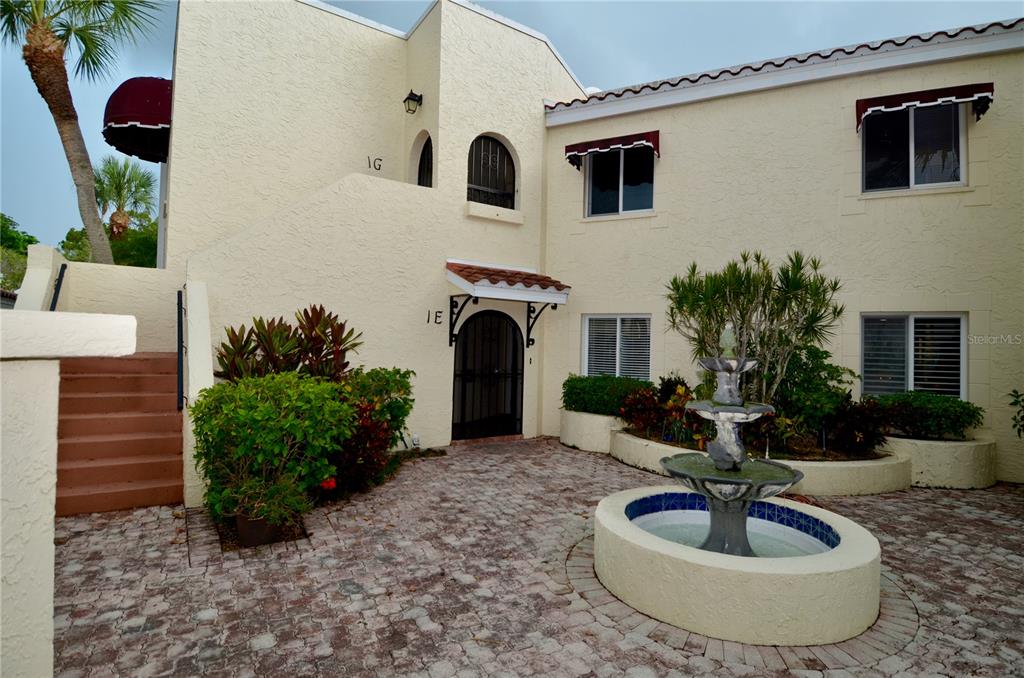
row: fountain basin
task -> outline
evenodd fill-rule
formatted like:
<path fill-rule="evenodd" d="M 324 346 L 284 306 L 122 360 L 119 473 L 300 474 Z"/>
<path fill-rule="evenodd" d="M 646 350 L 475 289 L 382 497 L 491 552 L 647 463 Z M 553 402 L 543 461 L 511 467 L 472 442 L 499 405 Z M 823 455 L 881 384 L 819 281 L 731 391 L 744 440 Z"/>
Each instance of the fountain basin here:
<path fill-rule="evenodd" d="M 785 557 L 744 557 L 712 552 L 666 539 L 651 532 L 652 523 L 675 524 L 671 512 L 690 513 L 702 505 L 705 498 L 674 485 L 632 489 L 604 498 L 595 512 L 595 568 L 598 578 L 607 589 L 626 604 L 658 620 L 705 636 L 744 643 L 792 646 L 835 643 L 857 636 L 873 624 L 878 615 L 880 586 L 880 549 L 876 538 L 856 523 L 823 509 L 776 498 L 754 503 L 750 522 L 755 535 L 761 528 L 758 522 L 776 523 L 775 536 L 785 540 L 785 528 L 794 528 L 812 538 L 802 543 L 818 553 Z M 751 540 L 756 552 L 758 539 Z M 769 507 L 784 507 L 773 512 Z"/>

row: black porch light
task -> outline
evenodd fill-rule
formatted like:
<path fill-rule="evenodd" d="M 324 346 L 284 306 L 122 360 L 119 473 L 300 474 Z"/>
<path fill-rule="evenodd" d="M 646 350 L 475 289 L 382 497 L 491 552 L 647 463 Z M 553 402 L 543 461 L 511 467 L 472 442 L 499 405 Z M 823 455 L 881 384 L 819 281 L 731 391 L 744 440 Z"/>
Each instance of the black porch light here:
<path fill-rule="evenodd" d="M 422 104 L 423 96 L 414 92 L 415 91 L 410 90 L 409 94 L 405 97 L 404 102 L 406 112 L 413 115 L 417 110 L 418 106 Z"/>

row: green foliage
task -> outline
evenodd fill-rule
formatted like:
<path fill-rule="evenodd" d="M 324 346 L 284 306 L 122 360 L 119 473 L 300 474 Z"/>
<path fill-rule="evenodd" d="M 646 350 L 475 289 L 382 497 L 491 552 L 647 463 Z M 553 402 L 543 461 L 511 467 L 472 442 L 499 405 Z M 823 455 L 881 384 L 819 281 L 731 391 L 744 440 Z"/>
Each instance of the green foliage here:
<path fill-rule="evenodd" d="M 709 437 L 711 425 L 695 413 L 686 409 L 686 404 L 695 398 L 681 378 L 670 375 L 662 379 L 658 390 L 652 387 L 639 389 L 627 396 L 620 411 L 620 415 L 631 431 L 643 437 L 661 441 L 673 442 L 702 449 L 705 441 Z M 662 402 L 660 394 L 663 390 L 667 391 L 666 383 L 676 383 L 675 390 Z"/>
<path fill-rule="evenodd" d="M 787 365 L 785 374 L 772 402 L 779 416 L 798 422 L 798 428 L 813 432 L 819 432 L 827 420 L 831 419 L 849 397 L 850 388 L 857 375 L 853 371 L 830 362 L 831 354 L 823 349 L 810 345 L 796 348 Z"/>
<path fill-rule="evenodd" d="M 826 449 L 838 451 L 850 456 L 864 456 L 872 452 L 885 442 L 885 432 L 889 414 L 873 400 L 867 399 L 857 403 L 848 394 L 824 428 Z"/>
<path fill-rule="evenodd" d="M 677 392 L 680 385 L 684 390 L 689 391 L 689 386 L 684 378 L 676 372 L 671 372 L 667 375 L 659 378 L 658 389 L 658 401 L 662 403 L 668 402 Z"/>
<path fill-rule="evenodd" d="M 967 440 L 967 430 L 980 426 L 983 422 L 984 409 L 954 396 L 941 395 L 917 391 L 909 391 L 877 397 L 877 401 L 885 411 L 888 423 L 894 433 L 911 438 L 939 440 Z"/>
<path fill-rule="evenodd" d="M 135 222 L 120 237 L 109 239 L 115 264 L 120 265 L 155 268 L 157 252 L 158 222 L 145 215 L 135 215 Z M 84 228 L 80 229 L 70 229 L 58 246 L 63 257 L 68 260 L 86 262 L 91 261 L 91 248 Z M 108 239 L 110 236 L 109 227 L 107 230 Z"/>
<path fill-rule="evenodd" d="M 125 157 L 120 162 L 114 155 L 107 155 L 102 160 L 99 166 L 94 168 L 97 204 L 102 218 L 108 218 L 111 212 L 125 212 L 146 215 L 151 213 L 156 204 L 155 193 L 157 182 L 155 175 L 133 158 Z"/>
<path fill-rule="evenodd" d="M 400 442 L 407 418 L 411 414 L 414 403 L 412 395 L 412 379 L 415 375 L 414 371 L 395 368 L 375 368 L 368 370 L 357 368 L 351 371 L 342 385 L 343 394 L 349 400 L 357 402 L 368 402 L 373 404 L 374 418 L 385 423 L 389 431 L 388 448 L 394 447 Z"/>
<path fill-rule="evenodd" d="M 1009 405 L 1016 410 L 1011 419 L 1011 426 L 1019 438 L 1024 438 L 1024 393 L 1014 389 L 1007 395 L 1010 399 Z"/>
<path fill-rule="evenodd" d="M 348 352 L 358 352 L 361 334 L 350 328 L 333 313 L 327 312 L 323 306 L 312 305 L 295 314 L 297 325 L 293 326 L 282 318 L 267 320 L 261 317 L 253 317 L 253 327 L 225 328 L 227 339 L 217 349 L 216 355 L 219 367 L 214 376 L 232 381 L 252 376 L 298 371 L 306 376 L 326 378 L 335 381 L 342 381 L 351 369 L 347 358 Z"/>
<path fill-rule="evenodd" d="M 0 248 L 0 289 L 11 291 L 19 289 L 22 283 L 27 267 L 27 257 L 12 250 L 5 248 Z"/>
<path fill-rule="evenodd" d="M 32 244 L 36 244 L 39 242 L 37 238 L 20 229 L 18 223 L 6 214 L 0 213 L 0 246 L 5 250 L 22 255 L 27 255 L 27 247 Z"/>
<path fill-rule="evenodd" d="M 312 508 L 312 501 L 293 476 L 282 475 L 274 479 L 257 476 L 244 477 L 238 484 L 227 487 L 222 496 L 224 503 L 233 506 L 234 513 L 253 519 L 265 519 L 269 524 L 280 526 L 297 524 L 301 515 Z"/>
<path fill-rule="evenodd" d="M 75 74 L 94 80 L 109 73 L 116 59 L 116 46 L 121 43 L 132 42 L 151 28 L 154 22 L 153 13 L 158 4 L 151 0 L 3 0 L 0 4 L 0 41 L 19 48 L 25 40 L 28 29 L 37 25 L 48 25 L 58 39 L 67 46 L 68 52 L 76 55 Z"/>
<path fill-rule="evenodd" d="M 301 378 L 297 373 L 242 379 L 233 383 L 221 383 L 203 390 L 191 409 L 195 436 L 197 465 L 208 482 L 205 499 L 212 516 L 219 521 L 246 508 L 240 491 L 253 479 L 270 486 L 294 481 L 303 492 L 311 491 L 338 471 L 329 459 L 353 433 L 355 413 L 353 407 L 343 400 L 340 385 L 325 380 Z"/>
<path fill-rule="evenodd" d="M 794 251 L 777 269 L 760 253 L 742 252 L 739 260 L 731 261 L 719 272 L 701 272 L 694 261 L 684 276 L 676 276 L 668 284 L 668 321 L 670 326 L 690 342 L 694 357 L 725 355 L 728 351 L 721 344 L 721 336 L 728 323 L 732 326 L 735 338 L 734 355 L 756 358 L 759 365 L 748 374 L 748 390 L 760 401 L 771 402 L 785 373 L 791 354 L 800 346 L 819 346 L 831 336 L 845 309 L 834 300 L 842 285 L 838 279 L 826 277 L 821 271 L 821 262 Z"/>
<path fill-rule="evenodd" d="M 651 383 L 631 378 L 610 375 L 588 376 L 571 375 L 563 382 L 562 393 L 562 405 L 565 410 L 612 416 L 619 416 L 626 397 L 637 390 L 651 387 Z"/>

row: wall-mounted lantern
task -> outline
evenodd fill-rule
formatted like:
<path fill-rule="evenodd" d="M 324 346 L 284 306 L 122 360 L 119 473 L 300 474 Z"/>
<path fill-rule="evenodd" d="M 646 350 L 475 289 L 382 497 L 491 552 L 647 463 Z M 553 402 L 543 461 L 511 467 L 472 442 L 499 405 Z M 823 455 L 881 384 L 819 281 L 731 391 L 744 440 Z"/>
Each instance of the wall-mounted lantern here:
<path fill-rule="evenodd" d="M 410 114 L 415 114 L 419 105 L 421 105 L 423 100 L 423 96 L 411 90 L 404 100 L 406 112 Z"/>

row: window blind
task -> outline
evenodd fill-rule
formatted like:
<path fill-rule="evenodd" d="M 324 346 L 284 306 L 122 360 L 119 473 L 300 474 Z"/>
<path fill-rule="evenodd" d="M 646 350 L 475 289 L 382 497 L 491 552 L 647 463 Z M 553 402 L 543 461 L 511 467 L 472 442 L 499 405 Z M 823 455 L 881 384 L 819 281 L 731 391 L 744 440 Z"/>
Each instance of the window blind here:
<path fill-rule="evenodd" d="M 616 374 L 617 362 L 616 348 L 617 344 L 617 318 L 588 318 L 587 371 L 588 375 Z"/>
<path fill-rule="evenodd" d="M 877 317 L 863 317 L 863 393 L 868 394 L 882 394 L 906 391 L 908 386 L 907 375 L 907 317 Z"/>
<path fill-rule="evenodd" d="M 620 319 L 620 338 L 619 375 L 648 381 L 650 377 L 650 318 L 625 317 Z"/>
<path fill-rule="evenodd" d="M 962 353 L 962 319 L 958 317 L 913 317 L 913 390 L 960 397 L 961 393 Z"/>

